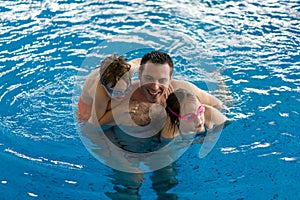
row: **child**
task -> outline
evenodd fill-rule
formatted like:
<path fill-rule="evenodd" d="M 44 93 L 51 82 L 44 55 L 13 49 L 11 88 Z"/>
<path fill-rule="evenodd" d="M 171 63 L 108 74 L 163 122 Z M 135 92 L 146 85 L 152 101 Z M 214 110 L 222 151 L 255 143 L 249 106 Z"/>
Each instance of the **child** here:
<path fill-rule="evenodd" d="M 192 93 L 184 89 L 178 89 L 169 95 L 166 101 L 166 107 L 167 117 L 165 125 L 161 133 L 161 137 L 168 139 L 175 137 L 180 134 L 188 134 L 205 133 L 215 127 L 223 124 L 229 119 L 220 112 L 220 111 L 215 108 L 211 106 L 201 104 L 198 98 Z"/>
<path fill-rule="evenodd" d="M 127 59 L 119 57 L 115 54 L 104 59 L 101 64 L 99 69 L 95 69 L 88 77 L 85 82 L 78 104 L 77 115 L 79 121 L 88 121 L 92 124 L 97 126 L 101 125 L 101 120 L 105 113 L 111 109 L 110 103 L 112 98 L 118 100 L 122 99 L 125 95 L 131 88 L 131 76 L 138 68 L 140 63 L 140 59 L 135 59 L 129 62 L 126 62 Z"/>

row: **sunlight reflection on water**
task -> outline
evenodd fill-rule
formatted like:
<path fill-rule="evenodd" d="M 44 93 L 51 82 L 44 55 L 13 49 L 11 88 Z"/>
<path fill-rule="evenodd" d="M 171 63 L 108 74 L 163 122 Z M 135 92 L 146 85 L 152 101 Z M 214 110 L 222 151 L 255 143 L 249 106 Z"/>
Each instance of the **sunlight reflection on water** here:
<path fill-rule="evenodd" d="M 295 150 L 299 145 L 299 94 L 300 90 L 299 43 L 299 2 L 295 1 L 204 1 L 169 0 L 165 1 L 88 1 L 30 0 L 28 1 L 1 1 L 0 14 L 0 98 L 1 154 L 5 162 L 0 186 L 7 186 L 7 198 L 14 199 L 16 195 L 12 188 L 19 188 L 21 197 L 41 197 L 56 193 L 68 198 L 75 194 L 83 199 L 100 194 L 91 192 L 103 188 L 107 189 L 109 181 L 101 174 L 104 183 L 95 179 L 95 169 L 102 171 L 107 169 L 94 163 L 82 147 L 76 129 L 74 114 L 76 103 L 71 97 L 78 98 L 79 92 L 76 87 L 84 82 L 87 74 L 98 65 L 102 58 L 113 50 L 127 54 L 131 57 L 142 56 L 143 48 L 156 49 L 163 49 L 171 54 L 176 64 L 174 77 L 194 82 L 200 87 L 209 88 L 210 92 L 227 101 L 226 114 L 235 121 L 227 128 L 208 159 L 192 159 L 197 153 L 189 151 L 186 158 L 180 164 L 186 164 L 184 169 L 180 168 L 179 175 L 182 182 L 188 182 L 188 188 L 178 185 L 174 191 L 181 197 L 185 195 L 182 191 L 200 196 L 210 194 L 228 197 L 228 190 L 241 182 L 246 186 L 231 192 L 230 198 L 238 199 L 251 193 L 255 194 L 253 185 L 260 185 L 258 181 L 264 178 L 264 184 L 277 187 L 281 180 L 290 179 L 276 194 L 270 188 L 266 198 L 284 197 L 295 192 L 291 186 L 296 187 L 294 175 L 299 169 L 299 155 Z M 219 91 L 210 73 L 220 71 L 227 86 L 227 91 Z M 88 64 L 83 62 L 89 56 L 96 59 Z M 131 44 L 131 49 L 141 49 L 135 53 L 126 52 Z M 215 193 L 220 185 L 226 193 Z M 55 191 L 48 189 L 49 184 L 55 187 Z M 46 178 L 36 178 L 41 174 L 45 174 Z M 114 43 L 114 49 L 106 48 Z M 72 184 L 82 188 L 71 188 Z M 253 165 L 248 163 L 248 159 L 253 161 Z M 27 171 L 23 171 L 20 166 L 24 166 Z M 207 187 L 207 191 L 198 190 Z M 227 99 L 229 93 L 233 98 Z M 238 158 L 244 162 L 237 163 Z M 272 170 L 278 172 L 271 175 Z M 23 181 L 28 184 L 24 187 Z"/>

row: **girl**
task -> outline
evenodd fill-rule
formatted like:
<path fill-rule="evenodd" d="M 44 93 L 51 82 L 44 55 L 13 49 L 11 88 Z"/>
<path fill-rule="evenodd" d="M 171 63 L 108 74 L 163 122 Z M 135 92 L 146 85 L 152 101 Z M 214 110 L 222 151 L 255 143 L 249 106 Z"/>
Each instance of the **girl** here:
<path fill-rule="evenodd" d="M 180 135 L 188 134 L 205 133 L 215 127 L 221 127 L 217 125 L 222 125 L 229 119 L 220 112 L 220 111 L 215 108 L 211 106 L 201 104 L 198 98 L 192 93 L 184 89 L 178 89 L 169 95 L 166 101 L 166 107 L 167 117 L 165 125 L 161 133 L 161 138 L 169 139 Z"/>

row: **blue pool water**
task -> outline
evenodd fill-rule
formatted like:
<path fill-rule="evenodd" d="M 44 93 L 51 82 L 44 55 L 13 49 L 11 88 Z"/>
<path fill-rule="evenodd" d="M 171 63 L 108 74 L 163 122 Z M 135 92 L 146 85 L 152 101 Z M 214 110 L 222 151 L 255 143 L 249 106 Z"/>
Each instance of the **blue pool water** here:
<path fill-rule="evenodd" d="M 0 108 L 1 112 L 0 121 L 0 199 L 96 199 L 125 198 L 114 189 L 117 173 L 100 162 L 90 154 L 81 141 L 77 123 L 74 115 L 81 85 L 90 71 L 96 67 L 104 56 L 116 52 L 131 59 L 141 56 L 149 50 L 160 49 L 169 53 L 175 61 L 175 71 L 174 78 L 187 80 L 221 98 L 226 104 L 225 114 L 233 119 L 233 123 L 224 130 L 213 148 L 208 155 L 200 159 L 198 155 L 200 144 L 192 145 L 172 167 L 172 183 L 168 189 L 159 192 L 152 185 L 155 180 L 155 173 L 147 173 L 139 191 L 139 196 L 130 196 L 143 199 L 239 199 L 300 199 L 300 127 L 299 122 L 300 105 L 300 46 L 300 1 L 258 1 L 213 1 L 209 0 L 199 1 L 170 0 L 148 1 L 120 0 L 122 1 L 68 0 L 2 0 L 0 4 Z M 218 90 L 218 84 L 212 75 L 217 71 L 221 72 L 227 87 L 226 92 Z"/>

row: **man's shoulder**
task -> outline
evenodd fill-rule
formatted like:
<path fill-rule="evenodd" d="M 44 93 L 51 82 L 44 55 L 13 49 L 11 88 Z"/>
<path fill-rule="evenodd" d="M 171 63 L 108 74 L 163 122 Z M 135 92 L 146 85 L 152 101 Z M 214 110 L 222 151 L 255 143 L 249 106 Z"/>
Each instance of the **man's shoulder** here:
<path fill-rule="evenodd" d="M 139 82 L 137 81 L 133 81 L 132 84 L 131 90 L 127 93 L 123 100 L 128 99 L 134 100 L 138 100 L 140 98 L 141 94 L 139 87 Z"/>
<path fill-rule="evenodd" d="M 196 86 L 190 82 L 183 80 L 172 80 L 171 83 L 172 88 L 175 90 L 180 88 L 187 89 L 187 90 L 191 89 L 193 89 L 191 88 Z"/>

